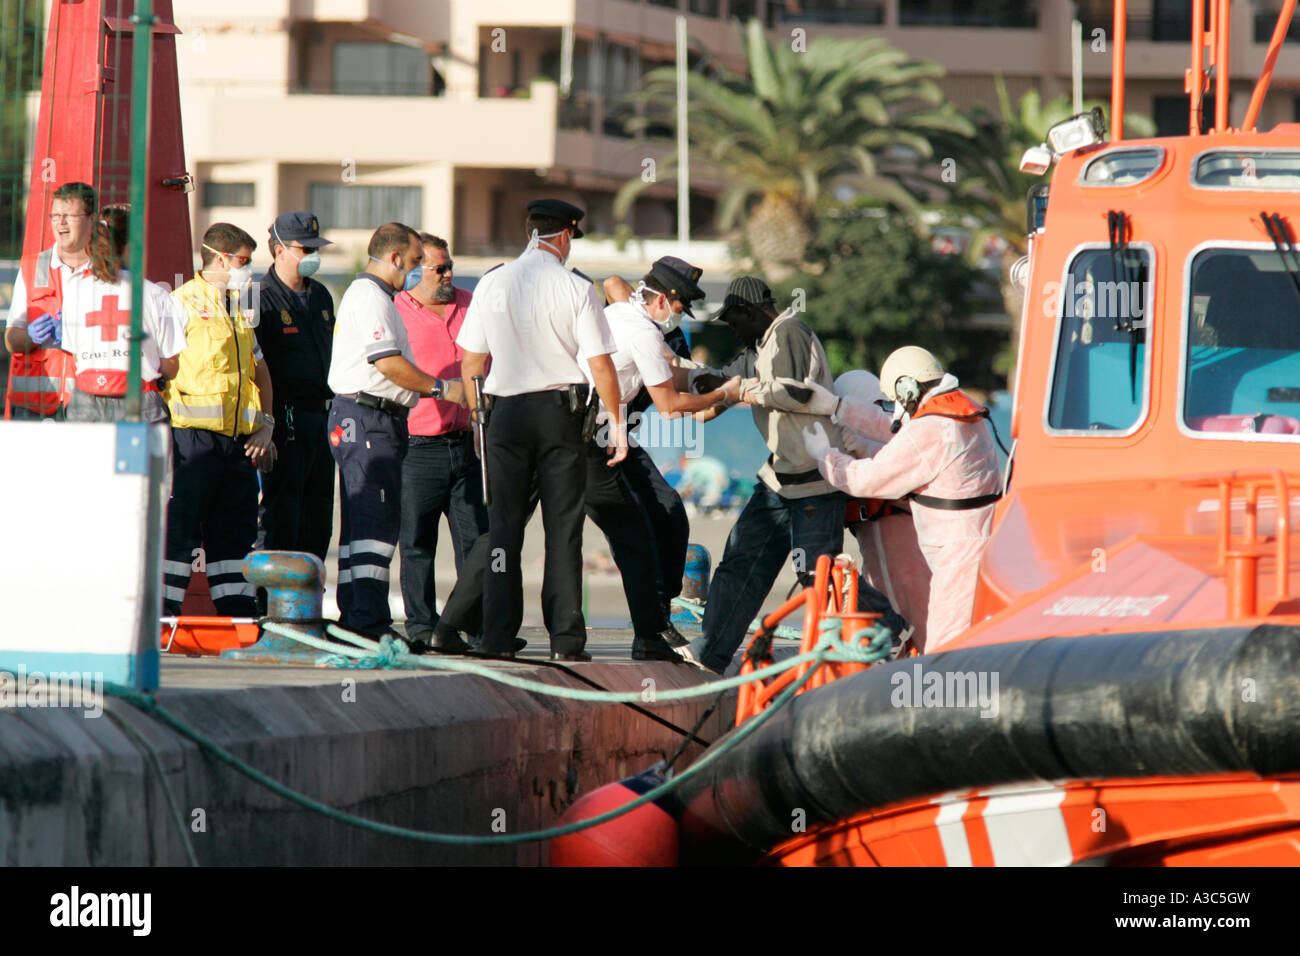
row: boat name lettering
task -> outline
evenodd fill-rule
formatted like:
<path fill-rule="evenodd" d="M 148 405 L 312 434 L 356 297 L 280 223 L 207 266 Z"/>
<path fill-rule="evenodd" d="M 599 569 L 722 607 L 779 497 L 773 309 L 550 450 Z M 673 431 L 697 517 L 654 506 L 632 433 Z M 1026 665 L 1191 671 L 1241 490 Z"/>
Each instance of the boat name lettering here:
<path fill-rule="evenodd" d="M 1043 611 L 1043 615 L 1062 616 L 1132 617 L 1139 616 L 1149 616 L 1154 609 L 1168 600 L 1170 595 L 1142 596 L 1066 596 L 1058 598 L 1051 606 Z"/>

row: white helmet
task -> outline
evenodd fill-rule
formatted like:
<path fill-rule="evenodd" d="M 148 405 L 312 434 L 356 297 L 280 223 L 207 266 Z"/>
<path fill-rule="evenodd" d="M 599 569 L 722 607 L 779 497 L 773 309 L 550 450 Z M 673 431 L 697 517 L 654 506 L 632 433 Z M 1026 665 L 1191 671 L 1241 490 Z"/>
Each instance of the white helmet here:
<path fill-rule="evenodd" d="M 944 378 L 944 370 L 936 358 L 926 349 L 916 346 L 905 346 L 894 351 L 883 364 L 880 379 L 881 390 L 892 401 L 907 401 L 907 395 L 900 399 L 898 392 L 899 379 L 911 378 L 918 386 Z"/>
<path fill-rule="evenodd" d="M 865 404 L 869 404 L 885 400 L 878 378 L 871 372 L 861 369 L 845 372 L 834 381 L 834 390 L 838 396 L 852 399 Z"/>

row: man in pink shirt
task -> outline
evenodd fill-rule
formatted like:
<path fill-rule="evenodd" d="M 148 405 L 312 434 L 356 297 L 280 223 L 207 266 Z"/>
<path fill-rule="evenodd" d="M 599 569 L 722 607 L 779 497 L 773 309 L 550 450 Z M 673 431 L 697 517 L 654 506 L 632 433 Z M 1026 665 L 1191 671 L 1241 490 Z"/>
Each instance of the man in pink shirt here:
<path fill-rule="evenodd" d="M 433 635 L 438 620 L 434 568 L 440 518 L 446 514 L 452 538 L 458 574 L 473 542 L 488 529 L 487 512 L 482 500 L 478 460 L 474 452 L 469 409 L 449 401 L 422 397 L 408 418 L 410 444 L 402 465 L 400 552 L 401 560 L 400 582 L 405 606 L 407 635 L 415 652 L 461 653 L 469 648 L 456 633 L 449 638 Z M 417 366 L 440 379 L 460 379 L 462 350 L 455 342 L 471 300 L 471 292 L 452 286 L 452 261 L 446 241 L 428 233 L 419 234 L 423 249 L 420 281 L 397 295 L 394 301 L 404 323 Z"/>

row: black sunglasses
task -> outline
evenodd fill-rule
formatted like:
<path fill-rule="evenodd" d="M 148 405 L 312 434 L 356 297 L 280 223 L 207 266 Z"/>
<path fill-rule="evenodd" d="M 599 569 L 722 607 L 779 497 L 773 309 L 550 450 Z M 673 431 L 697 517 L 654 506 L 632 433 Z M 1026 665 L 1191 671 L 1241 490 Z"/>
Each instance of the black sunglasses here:
<path fill-rule="evenodd" d="M 441 276 L 452 272 L 453 268 L 454 262 L 450 261 L 448 263 L 436 266 L 434 268 L 435 273 Z"/>

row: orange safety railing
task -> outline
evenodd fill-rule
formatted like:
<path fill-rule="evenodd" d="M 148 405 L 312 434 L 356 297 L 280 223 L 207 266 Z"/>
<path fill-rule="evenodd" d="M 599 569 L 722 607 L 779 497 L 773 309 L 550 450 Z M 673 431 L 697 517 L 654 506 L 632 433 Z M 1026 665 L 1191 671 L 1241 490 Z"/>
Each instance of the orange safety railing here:
<path fill-rule="evenodd" d="M 833 560 L 828 556 L 819 556 L 814 575 L 814 583 L 762 619 L 760 627 L 747 650 L 739 673 L 747 675 L 772 663 L 771 637 L 780 623 L 802 607 L 803 611 L 802 637 L 798 653 L 811 652 L 821 640 L 821 621 L 834 618 L 841 619 L 841 633 L 848 636 L 868 626 L 879 617 L 878 613 L 857 610 L 858 578 L 856 566 L 845 554 Z M 744 684 L 739 689 L 736 716 L 737 725 L 761 712 L 783 691 L 806 674 L 814 663 L 809 660 L 768 680 Z M 824 662 L 801 689 L 800 693 L 822 686 L 841 677 L 864 670 L 871 665 L 853 662 Z"/>
<path fill-rule="evenodd" d="M 1212 474 L 1185 478 L 1181 483 L 1197 487 L 1217 487 L 1219 493 L 1218 558 L 1215 570 L 1224 572 L 1227 595 L 1227 619 L 1238 620 L 1255 617 L 1259 615 L 1258 584 L 1260 559 L 1272 555 L 1276 563 L 1274 595 L 1274 606 L 1289 600 L 1290 558 L 1290 500 L 1288 479 L 1285 471 L 1279 468 L 1255 472 Z M 1258 522 L 1259 492 L 1270 487 L 1275 495 L 1275 525 L 1273 537 L 1259 535 Z M 1232 515 L 1233 491 L 1238 489 L 1245 494 L 1243 532 L 1235 541 L 1232 534 Z"/>

